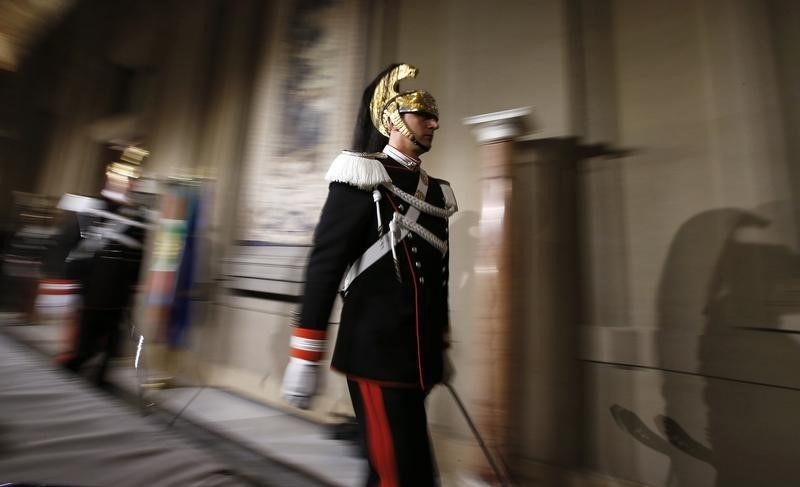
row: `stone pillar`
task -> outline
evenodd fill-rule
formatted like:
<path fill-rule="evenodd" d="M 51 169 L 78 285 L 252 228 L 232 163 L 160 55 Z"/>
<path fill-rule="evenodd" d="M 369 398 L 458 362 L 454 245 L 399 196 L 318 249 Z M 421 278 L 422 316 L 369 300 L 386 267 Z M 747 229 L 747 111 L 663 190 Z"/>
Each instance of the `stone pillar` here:
<path fill-rule="evenodd" d="M 146 166 L 148 172 L 163 176 L 195 175 L 200 143 L 202 139 L 202 121 L 206 116 L 209 73 L 213 59 L 210 55 L 213 37 L 209 34 L 216 14 L 213 2 L 197 2 L 190 8 L 183 8 L 179 1 L 164 2 L 165 15 L 171 15 L 174 28 L 165 29 L 163 36 L 159 38 L 161 58 L 157 61 L 159 68 L 158 96 L 154 97 L 145 119 L 148 125 L 146 143 L 152 154 Z"/>
<path fill-rule="evenodd" d="M 513 316 L 512 288 L 513 282 L 511 207 L 513 184 L 512 170 L 514 139 L 520 136 L 525 129 L 525 119 L 530 111 L 528 107 L 465 118 L 465 124 L 472 127 L 480 145 L 482 165 L 482 202 L 479 226 L 479 237 L 475 274 L 478 305 L 476 340 L 475 346 L 481 374 L 474 405 L 475 420 L 488 446 L 494 452 L 498 465 L 507 462 L 513 454 L 511 378 L 516 362 L 512 345 L 516 334 Z M 473 473 L 484 480 L 491 480 L 495 475 L 482 458 L 474 463 Z"/>

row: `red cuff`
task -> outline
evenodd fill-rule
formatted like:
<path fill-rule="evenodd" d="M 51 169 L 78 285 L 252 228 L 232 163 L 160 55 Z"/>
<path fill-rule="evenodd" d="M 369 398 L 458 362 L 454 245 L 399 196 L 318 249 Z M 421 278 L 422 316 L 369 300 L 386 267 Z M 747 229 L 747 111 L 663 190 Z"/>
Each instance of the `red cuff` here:
<path fill-rule="evenodd" d="M 293 357 L 311 361 L 320 361 L 326 348 L 326 331 L 295 327 L 290 342 L 290 356 Z"/>

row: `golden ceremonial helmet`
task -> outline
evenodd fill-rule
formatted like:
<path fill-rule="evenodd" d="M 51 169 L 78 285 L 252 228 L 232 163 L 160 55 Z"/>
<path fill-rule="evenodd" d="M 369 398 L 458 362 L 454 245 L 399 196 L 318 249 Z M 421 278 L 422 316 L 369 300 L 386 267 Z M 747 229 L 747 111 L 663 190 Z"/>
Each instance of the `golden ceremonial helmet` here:
<path fill-rule="evenodd" d="M 429 92 L 422 90 L 399 92 L 399 81 L 408 78 L 415 78 L 418 72 L 417 68 L 407 64 L 400 64 L 383 76 L 376 86 L 369 106 L 372 123 L 381 134 L 388 137 L 390 133 L 390 122 L 402 134 L 418 144 L 414 136 L 403 121 L 401 114 L 406 113 L 426 113 L 438 118 L 438 109 L 435 99 Z"/>
<path fill-rule="evenodd" d="M 136 179 L 140 177 L 141 173 L 141 164 L 145 158 L 149 156 L 149 152 L 137 146 L 128 146 L 123 152 L 119 161 L 113 162 L 106 166 L 106 175 L 111 178 L 119 178 Z"/>

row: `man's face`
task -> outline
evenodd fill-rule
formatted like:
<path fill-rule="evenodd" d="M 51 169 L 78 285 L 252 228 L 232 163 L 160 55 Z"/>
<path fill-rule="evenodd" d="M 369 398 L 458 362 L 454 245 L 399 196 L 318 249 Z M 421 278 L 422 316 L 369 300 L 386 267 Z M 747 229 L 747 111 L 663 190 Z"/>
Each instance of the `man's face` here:
<path fill-rule="evenodd" d="M 131 180 L 127 177 L 120 174 L 108 171 L 106 174 L 106 178 L 105 189 L 116 195 L 120 195 L 124 198 L 128 198 L 130 196 Z"/>
<path fill-rule="evenodd" d="M 422 112 L 416 113 L 406 113 L 401 115 L 406 125 L 420 143 L 428 147 L 432 146 L 435 131 L 439 128 L 438 118 L 430 114 Z"/>

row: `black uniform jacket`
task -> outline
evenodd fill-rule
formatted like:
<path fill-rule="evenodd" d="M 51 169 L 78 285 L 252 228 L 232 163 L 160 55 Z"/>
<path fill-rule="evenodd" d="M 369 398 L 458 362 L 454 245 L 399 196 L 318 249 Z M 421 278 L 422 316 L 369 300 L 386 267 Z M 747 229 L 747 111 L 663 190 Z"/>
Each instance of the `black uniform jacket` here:
<path fill-rule="evenodd" d="M 124 225 L 118 230 L 120 234 L 140 245 L 132 247 L 113 240 L 105 242 L 97 251 L 87 254 L 78 253 L 78 257 L 70 258 L 73 251 L 82 244 L 84 237 L 81 233 L 81 227 L 112 225 L 114 220 L 106 217 L 92 216 L 68 212 L 65 216 L 59 233 L 47 259 L 47 272 L 49 276 L 76 280 L 80 282 L 84 308 L 93 309 L 122 309 L 128 306 L 133 292 L 133 287 L 137 283 L 142 259 L 142 249 L 145 233 L 140 227 Z M 140 223 L 144 220 L 139 209 L 120 205 L 103 197 L 106 211 Z"/>
<path fill-rule="evenodd" d="M 332 361 L 332 367 L 348 375 L 382 382 L 389 385 L 429 388 L 441 380 L 445 334 L 449 331 L 448 302 L 448 253 L 443 254 L 420 237 L 411 232 L 395 247 L 403 282 L 396 279 L 392 254 L 388 252 L 353 281 L 344 297 L 339 330 Z M 333 303 L 344 273 L 350 264 L 378 239 L 376 208 L 372 193 L 344 183 L 332 182 L 315 232 L 314 245 L 306 272 L 306 282 L 298 326 L 322 331 L 327 328 Z M 383 159 L 383 163 L 395 185 L 407 193 L 415 195 L 420 173 L 408 169 L 391 159 Z M 386 230 L 395 210 L 405 214 L 410 206 L 383 187 L 379 187 L 382 197 L 380 204 L 383 224 Z M 447 220 L 420 212 L 417 222 L 447 242 Z M 445 205 L 440 180 L 429 178 L 429 186 L 425 201 L 441 208 Z"/>

